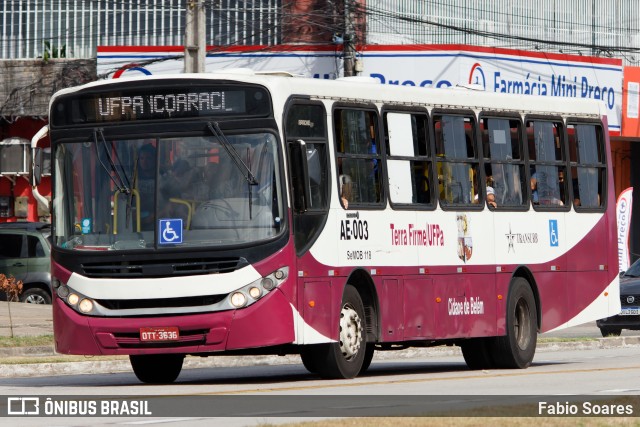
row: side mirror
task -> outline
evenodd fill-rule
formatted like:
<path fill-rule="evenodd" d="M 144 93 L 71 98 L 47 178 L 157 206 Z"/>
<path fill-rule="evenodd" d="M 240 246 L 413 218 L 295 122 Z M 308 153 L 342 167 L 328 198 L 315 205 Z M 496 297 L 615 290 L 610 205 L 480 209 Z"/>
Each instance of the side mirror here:
<path fill-rule="evenodd" d="M 42 149 L 41 147 L 38 147 L 38 142 L 44 138 L 48 135 L 49 129 L 48 125 L 44 125 L 32 138 L 31 141 L 32 159 L 32 163 L 31 174 L 30 179 L 32 187 L 37 186 L 41 182 L 43 166 Z"/>
<path fill-rule="evenodd" d="M 311 198 L 309 183 L 309 174 L 307 156 L 306 143 L 302 140 L 298 140 L 290 144 L 289 148 L 291 165 L 290 166 L 293 194 L 293 207 L 296 212 L 301 213 L 308 211 L 310 196 Z"/>
<path fill-rule="evenodd" d="M 31 185 L 36 186 L 40 184 L 42 176 L 42 148 L 37 147 L 32 149 L 32 168 Z"/>

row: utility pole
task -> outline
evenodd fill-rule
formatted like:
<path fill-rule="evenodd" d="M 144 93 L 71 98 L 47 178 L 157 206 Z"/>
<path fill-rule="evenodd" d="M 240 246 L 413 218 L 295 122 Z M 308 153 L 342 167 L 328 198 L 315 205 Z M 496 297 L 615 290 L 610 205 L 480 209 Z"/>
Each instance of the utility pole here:
<path fill-rule="evenodd" d="M 351 0 L 344 0 L 344 22 L 343 45 L 343 66 L 344 76 L 347 77 L 356 75 L 355 70 L 355 58 L 356 54 L 355 43 L 355 32 L 353 20 L 353 14 L 351 8 Z"/>
<path fill-rule="evenodd" d="M 184 68 L 184 73 L 204 73 L 205 69 L 206 47 L 205 28 L 206 24 L 205 13 L 205 8 L 203 0 L 187 0 L 187 7 L 185 35 Z"/>

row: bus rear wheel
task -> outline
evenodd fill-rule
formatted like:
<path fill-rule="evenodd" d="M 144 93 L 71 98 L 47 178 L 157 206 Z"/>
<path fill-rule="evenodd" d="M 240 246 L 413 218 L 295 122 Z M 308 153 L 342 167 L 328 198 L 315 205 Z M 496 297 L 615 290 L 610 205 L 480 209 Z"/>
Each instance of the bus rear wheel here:
<path fill-rule="evenodd" d="M 374 343 L 366 343 L 365 355 L 362 366 L 359 373 L 360 374 L 364 373 L 369 368 L 375 353 L 375 347 Z"/>
<path fill-rule="evenodd" d="M 464 359 L 469 369 L 474 370 L 490 369 L 495 367 L 495 365 L 492 354 L 493 338 L 474 338 L 463 341 L 460 345 Z"/>
<path fill-rule="evenodd" d="M 163 354 L 159 355 L 129 355 L 132 368 L 137 378 L 143 383 L 156 384 L 166 384 L 174 382 L 180 374 L 185 356 L 181 354 Z"/>
<path fill-rule="evenodd" d="M 366 319 L 362 300 L 356 288 L 351 285 L 346 285 L 340 310 L 339 331 L 339 341 L 321 346 L 316 354 L 318 358 L 314 366 L 320 375 L 325 378 L 345 379 L 357 377 L 363 367 L 367 351 L 366 338 Z"/>
<path fill-rule="evenodd" d="M 507 334 L 494 339 L 493 359 L 497 368 L 525 368 L 530 365 L 535 354 L 537 339 L 537 313 L 534 296 L 531 288 L 526 280 L 522 278 L 514 278 L 511 285 L 507 303 L 506 324 Z"/>

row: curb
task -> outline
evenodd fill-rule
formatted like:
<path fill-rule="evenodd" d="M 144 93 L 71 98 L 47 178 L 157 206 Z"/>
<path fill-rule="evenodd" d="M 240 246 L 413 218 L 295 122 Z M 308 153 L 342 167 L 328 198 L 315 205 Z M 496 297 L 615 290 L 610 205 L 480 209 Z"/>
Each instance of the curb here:
<path fill-rule="evenodd" d="M 58 362 L 11 364 L 0 364 L 0 378 L 9 378 L 106 373 L 131 372 L 131 368 L 128 360 L 99 360 L 97 356 L 95 360 L 72 362 Z M 248 356 L 236 357 L 232 356 L 192 357 L 187 358 L 184 365 L 184 369 L 227 367 L 302 364 L 298 355 L 288 355 L 286 356 Z M 551 352 L 565 350 L 589 350 L 625 347 L 640 347 L 640 335 L 630 337 L 622 337 L 600 338 L 588 341 L 563 341 L 538 343 L 537 352 Z M 374 357 L 374 361 L 397 359 L 425 359 L 436 356 L 461 356 L 460 348 L 456 346 L 441 346 L 443 347 L 414 348 L 398 351 L 377 351 Z M 42 347 L 0 348 L 0 357 L 48 357 L 56 355 L 53 346 L 40 346 Z"/>

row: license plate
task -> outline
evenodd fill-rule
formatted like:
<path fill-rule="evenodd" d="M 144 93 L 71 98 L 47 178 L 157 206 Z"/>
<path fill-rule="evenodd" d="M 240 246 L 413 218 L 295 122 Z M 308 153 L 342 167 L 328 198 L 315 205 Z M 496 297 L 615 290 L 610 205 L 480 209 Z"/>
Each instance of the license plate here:
<path fill-rule="evenodd" d="M 640 307 L 636 307 L 632 308 L 623 308 L 620 314 L 621 315 L 640 315 Z"/>
<path fill-rule="evenodd" d="M 140 337 L 141 341 L 145 342 L 168 341 L 174 341 L 179 339 L 179 329 L 176 327 L 149 327 L 145 328 L 140 328 Z"/>

